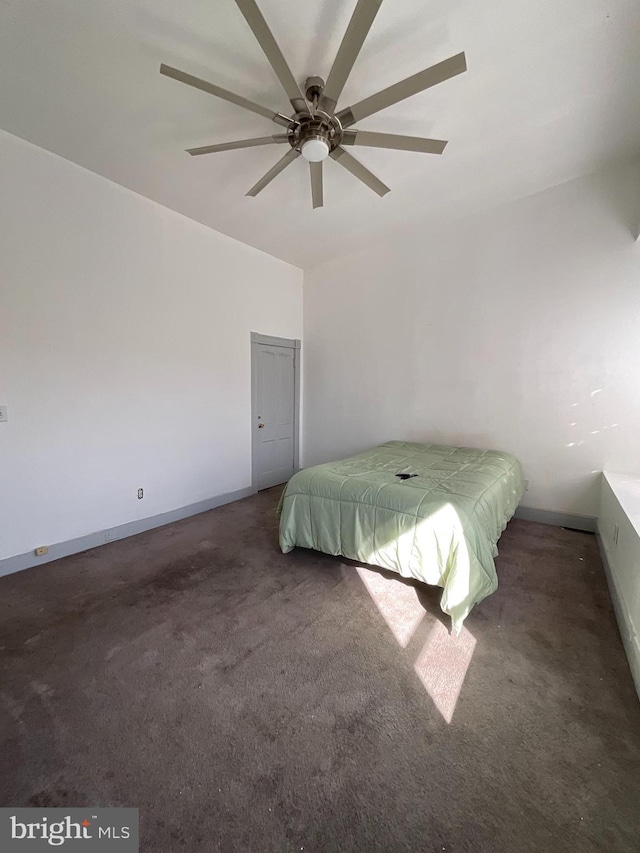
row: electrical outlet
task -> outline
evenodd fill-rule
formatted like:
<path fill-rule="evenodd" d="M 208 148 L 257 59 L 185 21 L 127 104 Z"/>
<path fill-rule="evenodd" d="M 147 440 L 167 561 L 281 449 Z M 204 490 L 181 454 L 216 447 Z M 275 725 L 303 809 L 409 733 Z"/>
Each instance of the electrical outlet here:
<path fill-rule="evenodd" d="M 614 523 L 613 528 L 613 542 L 616 547 L 618 544 L 619 531 L 619 527 L 618 523 Z"/>
<path fill-rule="evenodd" d="M 48 553 L 48 546 L 40 546 L 35 549 L 35 555 L 38 556 L 42 556 Z"/>
<path fill-rule="evenodd" d="M 137 495 L 138 499 L 143 499 L 143 488 L 139 488 L 137 492 Z"/>
<path fill-rule="evenodd" d="M 524 484 L 525 491 L 528 491 L 530 482 L 528 479 L 525 479 Z"/>

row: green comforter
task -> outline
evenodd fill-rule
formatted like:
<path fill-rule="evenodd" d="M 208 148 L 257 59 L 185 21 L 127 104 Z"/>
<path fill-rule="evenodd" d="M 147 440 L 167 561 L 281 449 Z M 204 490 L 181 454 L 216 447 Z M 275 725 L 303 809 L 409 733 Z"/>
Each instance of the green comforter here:
<path fill-rule="evenodd" d="M 280 547 L 285 554 L 297 545 L 379 566 L 442 588 L 441 609 L 450 616 L 456 634 L 474 605 L 496 590 L 498 582 L 493 559 L 497 554 L 497 541 L 521 499 L 524 487 L 520 465 L 513 456 L 505 452 L 393 441 L 346 459 L 305 469 L 295 474 L 287 485 L 280 504 Z M 418 475 L 404 480 L 395 476 L 399 473 Z"/>

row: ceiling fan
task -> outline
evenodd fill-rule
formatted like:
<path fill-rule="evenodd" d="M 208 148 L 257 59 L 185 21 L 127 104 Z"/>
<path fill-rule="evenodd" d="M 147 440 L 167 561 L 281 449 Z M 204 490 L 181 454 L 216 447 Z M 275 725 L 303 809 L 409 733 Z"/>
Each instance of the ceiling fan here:
<path fill-rule="evenodd" d="M 321 77 L 308 77 L 302 93 L 255 0 L 235 0 L 287 94 L 293 110 L 291 117 L 262 106 L 216 85 L 164 64 L 159 68 L 162 74 L 256 113 L 285 128 L 286 132 L 256 138 L 186 149 L 193 156 L 271 144 L 288 144 L 287 152 L 245 195 L 255 196 L 289 165 L 301 155 L 309 162 L 313 208 L 323 207 L 323 161 L 329 156 L 382 197 L 390 189 L 346 150 L 345 146 L 363 146 L 438 154 L 442 154 L 447 141 L 359 130 L 352 125 L 365 118 L 465 71 L 466 62 L 464 53 L 460 53 L 405 79 L 354 104 L 336 112 L 337 104 L 344 86 L 383 0 L 358 0 L 357 4 L 326 82 Z"/>

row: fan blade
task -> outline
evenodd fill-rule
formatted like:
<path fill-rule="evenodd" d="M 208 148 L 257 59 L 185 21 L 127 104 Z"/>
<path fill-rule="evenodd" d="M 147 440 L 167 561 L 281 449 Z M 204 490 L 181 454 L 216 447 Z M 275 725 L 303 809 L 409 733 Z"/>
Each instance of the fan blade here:
<path fill-rule="evenodd" d="M 284 89 L 296 113 L 309 113 L 309 109 L 303 94 L 298 85 L 255 0 L 236 0 L 237 5 L 255 36 Z"/>
<path fill-rule="evenodd" d="M 363 165 L 343 148 L 339 147 L 330 153 L 330 156 L 369 187 L 381 197 L 391 190 L 385 185 Z"/>
<path fill-rule="evenodd" d="M 292 148 L 245 194 L 254 197 L 262 190 L 279 174 L 291 163 L 300 156 L 300 152 Z"/>
<path fill-rule="evenodd" d="M 223 143 L 194 148 L 185 151 L 193 156 L 232 150 L 253 147 L 276 143 L 283 143 L 288 141 L 288 135 L 283 134 Z"/>
<path fill-rule="evenodd" d="M 342 145 L 373 147 L 436 154 L 442 154 L 448 141 L 383 133 L 362 131 L 354 129 L 343 132 Z"/>
<path fill-rule="evenodd" d="M 350 21 L 337 54 L 318 104 L 318 109 L 332 117 L 344 86 L 381 5 L 382 0 L 359 0 Z"/>
<path fill-rule="evenodd" d="M 273 111 L 234 93 L 163 63 L 160 67 L 160 73 L 166 76 L 249 110 L 287 128 L 291 123 L 291 119 L 284 115 Z"/>
<path fill-rule="evenodd" d="M 312 197 L 312 205 L 314 209 L 318 208 L 323 206 L 323 170 L 322 161 L 318 162 L 310 162 L 310 170 Z"/>
<path fill-rule="evenodd" d="M 460 53 L 379 92 L 339 112 L 337 116 L 344 128 L 350 127 L 358 121 L 455 76 L 467 70 L 465 53 Z"/>

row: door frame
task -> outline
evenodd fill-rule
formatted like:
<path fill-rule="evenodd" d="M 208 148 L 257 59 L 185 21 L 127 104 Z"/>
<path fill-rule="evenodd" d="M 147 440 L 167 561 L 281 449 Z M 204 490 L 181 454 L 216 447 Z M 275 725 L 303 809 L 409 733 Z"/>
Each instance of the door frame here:
<path fill-rule="evenodd" d="M 250 332 L 251 354 L 251 487 L 253 493 L 257 493 L 257 456 L 258 450 L 257 431 L 255 427 L 257 416 L 257 387 L 258 377 L 256 351 L 253 344 L 276 346 L 284 348 L 290 348 L 294 350 L 294 427 L 293 458 L 294 472 L 299 470 L 300 403 L 300 363 L 301 341 L 297 339 L 289 339 Z"/>

